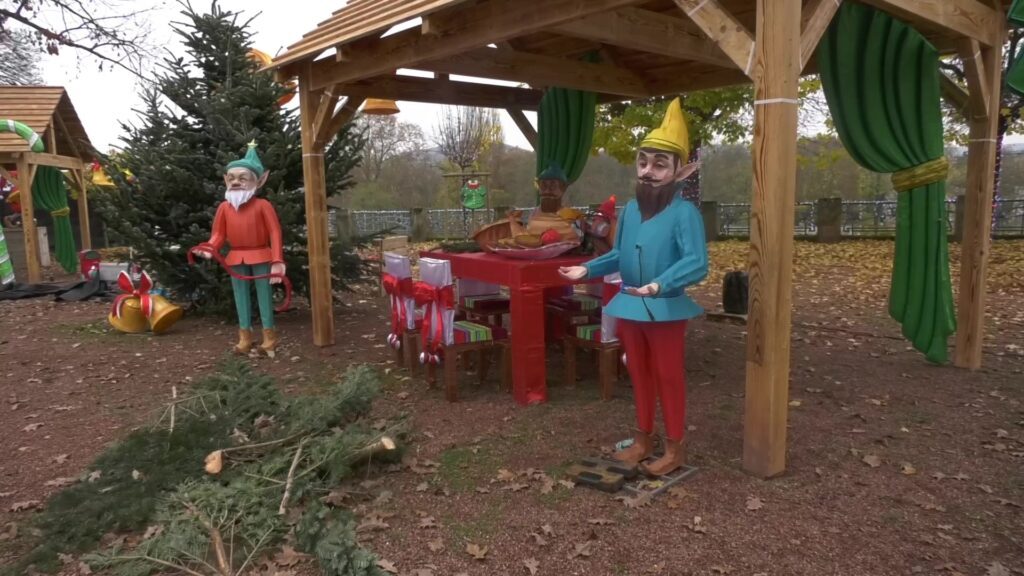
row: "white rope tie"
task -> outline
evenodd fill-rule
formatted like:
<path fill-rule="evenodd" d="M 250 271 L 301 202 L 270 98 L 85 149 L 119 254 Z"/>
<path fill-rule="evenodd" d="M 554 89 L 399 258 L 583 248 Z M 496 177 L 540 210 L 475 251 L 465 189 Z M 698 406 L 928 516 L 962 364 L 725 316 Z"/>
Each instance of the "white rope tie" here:
<path fill-rule="evenodd" d="M 687 12 L 687 16 L 691 16 L 695 13 L 699 11 L 708 1 L 709 0 L 702 0 L 696 7 L 691 10 Z"/>
<path fill-rule="evenodd" d="M 757 106 L 781 103 L 792 104 L 796 105 L 800 103 L 797 99 L 781 98 L 772 98 L 774 99 L 755 100 L 753 105 Z"/>

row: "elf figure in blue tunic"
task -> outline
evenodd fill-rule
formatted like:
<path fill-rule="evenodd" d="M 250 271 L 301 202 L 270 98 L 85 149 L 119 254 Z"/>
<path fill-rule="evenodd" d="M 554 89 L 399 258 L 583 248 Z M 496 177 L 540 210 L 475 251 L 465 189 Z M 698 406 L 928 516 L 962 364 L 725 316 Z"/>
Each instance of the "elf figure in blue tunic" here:
<path fill-rule="evenodd" d="M 609 252 L 582 265 L 559 269 L 563 276 L 573 280 L 599 278 L 618 271 L 622 276 L 622 289 L 605 307 L 604 312 L 618 319 L 618 336 L 623 345 L 634 392 L 637 426 L 633 444 L 615 454 L 615 458 L 632 466 L 638 465 L 649 476 L 665 475 L 685 465 L 685 333 L 688 320 L 701 314 L 703 310 L 685 294 L 684 288 L 704 280 L 708 269 L 707 249 L 702 219 L 695 205 L 682 199 L 678 192 L 679 182 L 694 172 L 698 165 L 684 163 L 689 154 L 688 130 L 678 99 L 672 101 L 661 126 L 650 133 L 641 144 L 636 160 L 637 177 L 636 198 L 626 205 L 618 225 L 614 248 Z M 649 464 L 641 463 L 652 455 L 656 397 L 660 402 L 665 428 L 665 454 Z"/>

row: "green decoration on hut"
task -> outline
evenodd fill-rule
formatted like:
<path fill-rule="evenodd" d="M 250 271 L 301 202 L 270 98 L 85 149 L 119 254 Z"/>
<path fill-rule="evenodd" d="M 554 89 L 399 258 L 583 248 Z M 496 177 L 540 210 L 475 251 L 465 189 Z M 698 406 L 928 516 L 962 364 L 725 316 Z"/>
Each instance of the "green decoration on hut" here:
<path fill-rule="evenodd" d="M 77 270 L 78 263 L 74 238 L 70 218 L 70 209 L 68 205 L 68 193 L 62 174 L 58 169 L 48 166 L 38 166 L 32 187 L 33 200 L 36 206 L 49 212 L 52 217 L 54 233 L 56 259 L 65 271 L 72 273 Z"/>
<path fill-rule="evenodd" d="M 1019 94 L 1024 95 L 1024 51 L 1020 51 L 1016 59 L 1011 65 L 1006 75 L 1006 82 L 1007 86 Z M 1024 25 L 1024 0 L 1014 0 L 1007 15 L 1008 22 L 1011 27 L 1019 28 Z"/>
<path fill-rule="evenodd" d="M 538 175 L 554 162 L 564 169 L 569 185 L 577 180 L 585 167 L 592 145 L 597 98 L 596 93 L 562 88 L 554 87 L 545 91 L 538 113 L 538 145 L 536 157 L 536 171 Z M 591 54 L 584 61 L 593 62 L 597 59 Z"/>
<path fill-rule="evenodd" d="M 945 211 L 945 183 L 948 164 L 944 158 L 943 133 L 940 105 L 938 54 L 935 48 L 915 30 L 881 11 L 856 3 L 843 3 L 820 45 L 818 59 L 824 92 L 839 136 L 853 158 L 864 167 L 875 172 L 893 173 L 893 186 L 898 192 L 897 236 L 889 305 L 890 315 L 902 324 L 902 334 L 933 363 L 947 361 L 947 338 L 956 329 L 950 276 Z"/>
<path fill-rule="evenodd" d="M 461 190 L 462 205 L 465 209 L 474 210 L 486 208 L 487 187 L 481 184 L 478 180 L 474 178 L 466 181 Z"/>

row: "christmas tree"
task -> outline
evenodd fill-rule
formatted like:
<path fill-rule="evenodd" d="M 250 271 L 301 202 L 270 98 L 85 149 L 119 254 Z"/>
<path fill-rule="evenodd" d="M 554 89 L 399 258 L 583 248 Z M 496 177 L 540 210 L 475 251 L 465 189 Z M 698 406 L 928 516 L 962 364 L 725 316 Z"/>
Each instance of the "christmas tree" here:
<path fill-rule="evenodd" d="M 215 1 L 209 14 L 197 14 L 185 3 L 184 21 L 174 26 L 186 49 L 186 56 L 164 59 L 152 88 L 144 92 L 144 104 L 138 125 L 122 123 L 125 146 L 123 152 L 106 159 L 105 170 L 117 184 L 116 192 L 96 196 L 99 210 L 112 238 L 134 248 L 137 261 L 177 298 L 190 301 L 206 310 L 229 311 L 232 305 L 231 287 L 224 272 L 211 266 L 188 266 L 186 253 L 189 248 L 207 240 L 217 206 L 223 199 L 223 166 L 245 153 L 247 143 L 255 139 L 270 176 L 261 193 L 274 205 L 280 219 L 287 267 L 297 294 L 306 293 L 308 284 L 301 140 L 297 113 L 279 106 L 278 100 L 288 91 L 250 57 L 252 20 L 240 21 L 238 14 L 220 9 Z M 340 193 L 352 184 L 348 174 L 359 162 L 364 141 L 361 131 L 349 124 L 342 128 L 325 153 L 328 196 Z M 332 268 L 337 286 L 359 275 L 362 263 L 347 246 L 332 245 Z"/>

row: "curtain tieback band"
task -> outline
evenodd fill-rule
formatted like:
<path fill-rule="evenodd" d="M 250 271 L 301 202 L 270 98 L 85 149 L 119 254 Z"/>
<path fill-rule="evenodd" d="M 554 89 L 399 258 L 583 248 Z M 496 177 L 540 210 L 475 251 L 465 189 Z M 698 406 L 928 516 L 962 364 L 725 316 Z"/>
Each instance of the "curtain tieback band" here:
<path fill-rule="evenodd" d="M 65 206 L 65 207 L 49 212 L 52 217 L 62 217 L 69 216 L 71 211 L 69 207 Z"/>
<path fill-rule="evenodd" d="M 946 180 L 949 168 L 948 160 L 944 156 L 933 160 L 893 173 L 891 179 L 895 191 L 902 192 L 925 186 L 937 182 Z"/>

